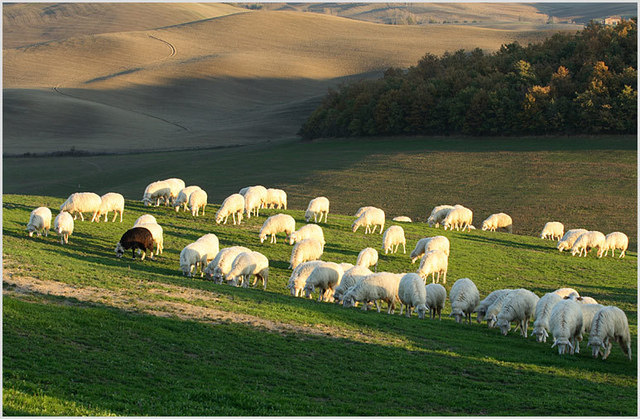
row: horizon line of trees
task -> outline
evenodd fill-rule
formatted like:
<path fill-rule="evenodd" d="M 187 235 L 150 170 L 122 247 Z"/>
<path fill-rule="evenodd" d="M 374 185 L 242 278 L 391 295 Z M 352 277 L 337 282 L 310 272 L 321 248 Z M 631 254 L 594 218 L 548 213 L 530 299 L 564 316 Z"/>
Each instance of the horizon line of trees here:
<path fill-rule="evenodd" d="M 394 135 L 445 135 L 458 134 L 478 136 L 564 134 L 634 134 L 637 130 L 637 23 L 635 18 L 613 26 L 606 26 L 593 21 L 575 34 L 558 33 L 540 43 L 523 46 L 516 42 L 503 45 L 496 53 L 488 54 L 477 48 L 470 52 L 461 50 L 438 57 L 428 53 L 417 64 L 407 70 L 389 68 L 381 79 L 358 81 L 330 89 L 320 105 L 309 117 L 298 133 L 304 138 Z"/>

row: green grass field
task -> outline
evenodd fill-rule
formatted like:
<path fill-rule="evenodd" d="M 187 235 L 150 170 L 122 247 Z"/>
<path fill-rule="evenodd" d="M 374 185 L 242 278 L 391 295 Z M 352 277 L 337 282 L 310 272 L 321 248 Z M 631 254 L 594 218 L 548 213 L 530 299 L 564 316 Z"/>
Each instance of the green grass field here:
<path fill-rule="evenodd" d="M 146 208 L 137 201 L 127 201 L 123 224 L 78 222 L 68 246 L 61 246 L 57 235 L 29 238 L 24 231 L 31 209 L 44 204 L 57 212 L 64 190 L 80 180 L 81 164 L 69 165 L 66 181 L 43 175 L 56 165 L 47 159 L 28 159 L 22 169 L 9 158 L 5 163 L 5 193 L 31 181 L 16 172 L 33 169 L 52 192 L 42 195 L 3 195 L 3 414 L 8 415 L 600 415 L 637 415 L 637 360 L 628 361 L 616 345 L 607 361 L 592 359 L 584 341 L 580 355 L 560 357 L 550 343 L 540 344 L 512 332 L 506 337 L 482 324 L 455 324 L 447 301 L 442 321 L 401 317 L 291 297 L 285 288 L 291 270 L 287 269 L 291 249 L 280 234 L 277 244 L 259 243 L 258 231 L 267 216 L 278 212 L 269 209 L 239 226 L 214 224 L 213 217 L 225 193 L 230 185 L 258 183 L 258 174 L 222 177 L 233 164 L 231 155 L 221 151 L 214 164 L 204 165 L 205 158 L 194 152 L 172 156 L 191 157 L 193 178 L 184 176 L 192 184 L 213 178 L 207 216 L 196 218 L 164 208 Z M 408 272 L 418 269 L 407 258 L 418 238 L 440 234 L 451 240 L 447 291 L 456 279 L 469 276 L 477 285 L 483 298 L 493 289 L 524 286 L 540 295 L 560 287 L 572 287 L 604 304 L 620 306 L 629 318 L 633 347 L 637 348 L 637 252 L 631 250 L 624 259 L 577 258 L 555 250 L 555 242 L 524 235 L 475 231 L 464 233 L 429 228 L 425 223 L 404 224 L 408 254 L 381 255 L 378 270 Z M 368 246 L 380 249 L 382 236 L 350 232 L 351 213 L 340 208 L 388 202 L 393 193 L 380 177 L 380 190 L 359 190 L 352 196 L 340 188 L 338 173 L 349 173 L 352 180 L 373 174 L 361 172 L 385 143 L 373 142 L 366 153 L 352 143 L 341 150 L 339 144 L 283 145 L 264 151 L 265 166 L 245 155 L 255 171 L 263 171 L 262 184 L 293 185 L 290 169 L 301 171 L 300 190 L 290 191 L 290 213 L 303 226 L 303 196 L 335 182 L 335 205 L 324 228 L 327 243 L 322 260 L 354 263 L 359 250 Z M 268 290 L 234 288 L 180 275 L 178 254 L 186 244 L 211 231 L 218 236 L 222 247 L 241 244 L 265 254 L 271 262 Z M 139 215 L 152 212 L 164 229 L 165 252 L 155 260 L 116 259 L 114 245 Z M 102 170 L 82 179 L 82 188 L 100 183 L 137 199 L 140 178 L 130 177 L 131 190 L 124 187 L 129 172 L 113 175 L 138 156 L 100 157 L 76 160 L 102 164 Z M 550 153 L 548 159 L 565 161 L 575 152 L 576 166 L 599 167 L 597 156 L 618 155 L 624 168 L 636 160 L 634 151 L 610 147 L 583 152 L 545 147 L 524 153 Z M 605 202 L 604 189 L 622 200 L 624 211 L 631 210 L 630 186 L 620 179 L 618 189 L 608 190 L 595 181 L 590 193 Z M 336 161 L 321 171 L 314 160 L 306 168 L 301 160 L 309 151 L 310 146 L 317 157 L 326 156 L 333 145 Z M 409 140 L 394 155 L 394 162 L 415 155 L 428 159 L 432 155 Z M 148 167 L 171 168 L 168 155 L 145 155 Z M 476 162 L 486 151 L 481 143 L 467 151 Z M 580 184 L 570 173 L 565 184 Z M 635 172 L 622 174 L 622 179 L 635 179 Z M 635 211 L 627 222 L 635 226 Z M 381 156 L 373 167 L 382 166 Z"/>

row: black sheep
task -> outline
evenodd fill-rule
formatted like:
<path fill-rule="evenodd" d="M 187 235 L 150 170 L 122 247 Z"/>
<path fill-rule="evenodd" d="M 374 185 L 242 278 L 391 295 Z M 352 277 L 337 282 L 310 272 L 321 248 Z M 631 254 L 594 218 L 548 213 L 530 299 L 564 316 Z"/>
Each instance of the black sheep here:
<path fill-rule="evenodd" d="M 130 229 L 123 234 L 115 249 L 116 255 L 119 259 L 124 255 L 125 250 L 132 249 L 132 258 L 135 258 L 135 250 L 140 249 L 142 253 L 141 260 L 144 260 L 146 250 L 151 250 L 150 258 L 153 258 L 154 243 L 152 234 L 148 229 L 140 227 L 135 227 Z"/>

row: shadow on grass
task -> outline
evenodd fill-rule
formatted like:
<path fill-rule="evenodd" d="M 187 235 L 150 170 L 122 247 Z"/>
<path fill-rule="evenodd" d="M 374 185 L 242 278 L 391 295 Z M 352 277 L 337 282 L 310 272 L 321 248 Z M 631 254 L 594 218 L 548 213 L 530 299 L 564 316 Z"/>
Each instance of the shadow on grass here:
<path fill-rule="evenodd" d="M 463 240 L 492 244 L 502 245 L 502 246 L 519 248 L 533 250 L 540 250 L 547 251 L 551 248 L 548 246 L 544 246 L 540 245 L 519 243 L 496 237 L 486 237 L 478 235 L 466 235 L 464 236 L 460 235 L 459 238 Z"/>

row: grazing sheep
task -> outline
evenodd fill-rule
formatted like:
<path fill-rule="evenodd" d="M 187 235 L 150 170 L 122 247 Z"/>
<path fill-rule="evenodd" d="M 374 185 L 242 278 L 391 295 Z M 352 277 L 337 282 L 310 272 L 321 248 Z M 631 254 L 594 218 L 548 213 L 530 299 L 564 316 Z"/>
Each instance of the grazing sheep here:
<path fill-rule="evenodd" d="M 419 259 L 427 252 L 429 251 L 438 249 L 444 251 L 448 258 L 450 251 L 450 243 L 448 239 L 444 236 L 434 236 L 420 239 L 417 243 L 414 249 L 410 255 L 411 263 L 413 263 Z"/>
<path fill-rule="evenodd" d="M 101 204 L 96 214 L 95 221 L 98 222 L 103 214 L 105 218 L 104 222 L 108 222 L 108 214 L 110 211 L 114 211 L 114 216 L 112 222 L 116 220 L 118 213 L 120 214 L 120 223 L 122 220 L 125 203 L 124 197 L 118 193 L 108 193 L 101 196 Z"/>
<path fill-rule="evenodd" d="M 300 264 L 293 270 L 286 287 L 289 289 L 292 296 L 297 297 L 302 295 L 302 291 L 305 285 L 306 280 L 313 270 L 324 262 L 319 260 L 313 260 L 315 261 L 304 262 Z"/>
<path fill-rule="evenodd" d="M 360 280 L 366 276 L 373 274 L 367 267 L 357 265 L 350 269 L 345 270 L 339 285 L 335 288 L 334 293 L 334 301 L 337 303 L 342 303 L 344 294 L 353 286 Z M 308 263 L 314 263 L 312 262 L 305 262 Z"/>
<path fill-rule="evenodd" d="M 182 205 L 184 211 L 187 211 L 187 207 L 189 200 L 190 195 L 195 191 L 201 189 L 199 186 L 193 185 L 184 188 L 179 192 L 176 198 L 173 202 L 173 206 L 177 213 Z"/>
<path fill-rule="evenodd" d="M 179 266 L 185 276 L 193 276 L 198 270 L 200 267 L 201 274 L 201 278 L 204 274 L 204 269 L 206 258 L 206 244 L 203 242 L 194 242 L 185 246 L 180 253 L 179 260 Z"/>
<path fill-rule="evenodd" d="M 205 263 L 203 267 L 216 257 L 219 251 L 219 240 L 217 236 L 213 233 L 209 233 L 202 236 L 196 240 L 196 243 L 205 243 L 206 249 Z"/>
<path fill-rule="evenodd" d="M 532 335 L 535 335 L 537 342 L 546 342 L 548 336 L 550 315 L 553 308 L 557 303 L 563 300 L 563 297 L 554 292 L 545 294 L 543 297 L 542 296 L 536 305 L 535 312 L 535 322 L 534 320 Z"/>
<path fill-rule="evenodd" d="M 353 306 L 358 302 L 363 302 L 363 310 L 367 310 L 368 307 L 366 303 L 370 301 L 374 301 L 378 312 L 380 312 L 380 308 L 379 299 L 388 303 L 388 314 L 393 314 L 395 308 L 395 304 L 398 299 L 398 289 L 400 280 L 403 275 L 386 272 L 379 273 L 374 273 L 365 277 L 348 290 L 343 297 L 343 306 L 348 308 Z"/>
<path fill-rule="evenodd" d="M 544 226 L 540 236 L 541 239 L 545 239 L 549 238 L 553 240 L 559 240 L 563 237 L 564 231 L 564 225 L 559 222 L 547 222 Z"/>
<path fill-rule="evenodd" d="M 74 221 L 72 216 L 68 213 L 63 211 L 59 213 L 56 217 L 54 221 L 54 230 L 60 235 L 61 239 L 60 238 L 61 244 L 68 244 L 68 240 L 69 236 L 73 233 L 74 227 Z"/>
<path fill-rule="evenodd" d="M 267 193 L 266 204 L 267 208 L 287 209 L 287 195 L 284 190 L 280 189 L 268 188 Z"/>
<path fill-rule="evenodd" d="M 428 309 L 426 303 L 427 296 L 426 293 L 426 288 L 422 279 L 417 273 L 406 273 L 401 279 L 399 283 L 398 294 L 400 300 L 402 304 L 400 314 L 401 316 L 406 305 L 407 313 L 407 317 L 411 317 L 412 310 L 415 306 L 417 316 L 423 320 Z"/>
<path fill-rule="evenodd" d="M 487 219 L 482 222 L 482 230 L 484 231 L 489 230 L 495 232 L 497 228 L 502 228 L 506 229 L 510 233 L 512 233 L 512 218 L 508 215 L 504 213 L 491 214 Z"/>
<path fill-rule="evenodd" d="M 135 221 L 134 226 L 139 225 L 137 224 L 150 223 L 157 224 L 156 218 L 152 215 L 149 214 L 145 214 L 141 216 Z"/>
<path fill-rule="evenodd" d="M 151 232 L 154 242 L 156 250 L 156 254 L 160 254 L 163 253 L 163 230 L 161 226 L 156 223 L 137 223 L 132 227 L 140 227 L 145 228 Z"/>
<path fill-rule="evenodd" d="M 307 239 L 312 238 L 318 240 L 324 247 L 325 241 L 323 231 L 321 227 L 316 224 L 308 224 L 293 232 L 289 237 L 289 244 L 292 245 L 297 242 Z"/>
<path fill-rule="evenodd" d="M 580 305 L 583 317 L 583 328 L 582 333 L 590 334 L 591 332 L 592 322 L 595 315 L 599 310 L 605 306 L 598 304 L 582 304 Z"/>
<path fill-rule="evenodd" d="M 318 197 L 311 200 L 310 201 L 307 208 L 305 212 L 305 221 L 309 222 L 312 217 L 313 217 L 315 223 L 321 222 L 324 213 L 325 224 L 327 222 L 327 218 L 330 204 L 328 198 L 321 196 L 323 197 Z M 318 218 L 318 214 L 321 216 Z"/>
<path fill-rule="evenodd" d="M 249 220 L 250 217 L 251 219 L 251 215 L 259 216 L 259 210 L 261 207 L 264 199 L 266 199 L 266 188 L 265 190 L 265 194 L 263 194 L 261 189 L 256 186 L 251 186 L 246 192 L 244 196 L 244 208 L 245 214 Z"/>
<path fill-rule="evenodd" d="M 378 208 L 372 207 L 363 207 L 364 209 L 358 217 L 352 224 L 352 231 L 355 233 L 360 226 L 365 226 L 365 234 L 370 233 L 375 233 L 376 228 L 380 226 L 380 234 L 382 234 L 384 228 L 385 220 L 385 214 L 383 210 Z M 373 226 L 373 229 L 370 227 Z"/>
<path fill-rule="evenodd" d="M 621 232 L 613 232 L 605 236 L 605 246 L 604 244 L 605 251 L 604 255 L 605 257 L 610 249 L 612 252 L 612 257 L 615 257 L 615 250 L 620 248 L 621 252 L 619 258 L 625 257 L 625 253 L 628 247 L 629 240 L 627 235 Z"/>
<path fill-rule="evenodd" d="M 588 342 L 587 347 L 591 347 L 593 357 L 597 359 L 598 355 L 602 354 L 602 359 L 606 360 L 611 351 L 612 345 L 612 340 L 618 342 L 625 355 L 631 360 L 632 358 L 630 332 L 627 318 L 625 312 L 614 306 L 606 306 L 599 310 L 595 315 L 592 321 L 591 330 Z"/>
<path fill-rule="evenodd" d="M 399 226 L 393 226 L 389 227 L 383 234 L 382 247 L 386 255 L 390 250 L 392 253 L 396 253 L 401 243 L 403 246 L 403 253 L 407 254 L 406 253 L 406 241 L 403 228 Z M 395 244 L 395 250 L 393 247 Z"/>
<path fill-rule="evenodd" d="M 496 301 L 499 297 L 504 298 L 508 292 L 513 291 L 510 289 L 500 289 L 492 292 L 485 298 L 479 302 L 474 311 L 477 315 L 477 322 L 481 323 L 486 316 L 488 308 Z"/>
<path fill-rule="evenodd" d="M 28 231 L 28 236 L 32 237 L 34 232 L 36 232 L 37 236 L 41 236 L 41 232 L 45 231 L 44 232 L 45 236 L 48 236 L 48 233 L 51 227 L 52 214 L 50 209 L 46 207 L 39 207 L 31 211 L 29 221 L 26 227 L 26 231 Z"/>
<path fill-rule="evenodd" d="M 502 334 L 506 336 L 511 328 L 511 322 L 517 322 L 516 331 L 519 327 L 522 336 L 527 337 L 529 319 L 533 316 L 538 302 L 540 298 L 531 291 L 520 288 L 512 291 L 505 300 L 502 308 L 497 317 L 496 326 L 500 328 Z"/>
<path fill-rule="evenodd" d="M 122 235 L 120 240 L 116 245 L 115 252 L 117 257 L 121 258 L 126 250 L 131 249 L 132 251 L 132 258 L 135 259 L 135 250 L 138 249 L 142 252 L 141 260 L 144 260 L 147 250 L 150 250 L 150 258 L 153 259 L 153 253 L 154 241 L 151 232 L 145 228 L 139 227 L 135 227 L 128 230 Z"/>
<path fill-rule="evenodd" d="M 171 178 L 163 180 L 169 185 L 170 191 L 170 195 L 169 200 L 164 203 L 167 205 L 173 203 L 179 194 L 181 190 L 185 188 L 186 184 L 182 179 L 176 178 Z"/>
<path fill-rule="evenodd" d="M 492 328 L 496 326 L 497 320 L 497 316 L 501 310 L 504 302 L 512 290 L 508 289 L 507 292 L 499 294 L 489 306 L 487 307 L 486 311 L 487 327 Z"/>
<path fill-rule="evenodd" d="M 100 196 L 94 193 L 88 192 L 80 192 L 78 193 L 74 193 L 68 197 L 68 198 L 60 207 L 60 211 L 66 211 L 73 215 L 75 220 L 78 213 L 84 222 L 83 212 L 92 212 L 91 222 L 95 220 L 96 216 L 102 202 Z"/>
<path fill-rule="evenodd" d="M 443 274 L 443 284 L 446 284 L 446 276 L 448 268 L 448 258 L 444 251 L 437 249 L 425 253 L 421 260 L 421 262 L 417 273 L 426 281 L 430 273 L 432 276 L 432 282 L 436 282 L 435 275 L 437 272 L 437 282 L 440 283 L 440 275 Z"/>
<path fill-rule="evenodd" d="M 357 266 L 362 266 L 368 268 L 375 265 L 375 271 L 377 271 L 378 257 L 378 252 L 374 248 L 368 247 L 361 250 L 358 255 L 356 263 Z"/>
<path fill-rule="evenodd" d="M 583 229 L 572 229 L 567 231 L 557 244 L 557 249 L 561 252 L 564 250 L 568 250 L 572 248 L 575 242 L 578 238 L 581 235 L 588 232 L 587 230 Z"/>
<path fill-rule="evenodd" d="M 191 212 L 194 217 L 199 215 L 199 210 L 202 209 L 202 215 L 205 216 L 205 210 L 207 203 L 207 194 L 204 190 L 200 189 L 191 193 L 189 197 L 189 205 Z"/>
<path fill-rule="evenodd" d="M 412 222 L 411 218 L 410 218 L 406 216 L 397 216 L 393 218 L 392 221 L 401 222 L 405 222 L 410 223 Z"/>
<path fill-rule="evenodd" d="M 466 317 L 468 323 L 471 324 L 471 313 L 473 312 L 479 301 L 479 292 L 473 281 L 468 278 L 461 278 L 454 283 L 449 294 L 452 310 L 450 316 L 455 316 L 456 322 L 459 323 Z"/>
<path fill-rule="evenodd" d="M 224 220 L 225 225 L 230 214 L 232 216 L 233 224 L 236 225 L 236 214 L 237 216 L 237 224 L 241 224 L 243 213 L 245 208 L 244 204 L 245 202 L 244 197 L 240 194 L 232 194 L 224 200 L 216 214 L 215 219 L 216 223 L 219 224 Z"/>
<path fill-rule="evenodd" d="M 441 321 L 441 312 L 444 307 L 446 299 L 446 289 L 440 284 L 431 283 L 425 286 L 426 294 L 426 304 L 430 312 L 431 319 L 434 319 L 436 314 Z"/>
<path fill-rule="evenodd" d="M 549 329 L 554 338 L 554 342 L 552 348 L 558 345 L 558 351 L 560 355 L 570 352 L 572 354 L 579 351 L 579 343 L 582 339 L 582 312 L 578 303 L 572 299 L 564 299 L 554 305 L 549 320 Z"/>
<path fill-rule="evenodd" d="M 260 230 L 259 235 L 260 243 L 263 243 L 267 236 L 270 236 L 270 243 L 276 243 L 276 234 L 282 232 L 286 234 L 288 238 L 295 230 L 295 220 L 292 216 L 285 214 L 277 214 L 268 218 L 263 224 Z"/>
<path fill-rule="evenodd" d="M 354 216 L 356 218 L 360 217 L 362 214 L 368 210 L 377 207 L 369 206 L 363 206 L 365 207 L 360 207 L 357 211 Z"/>
<path fill-rule="evenodd" d="M 208 264 L 204 270 L 207 279 L 211 279 L 216 283 L 221 284 L 226 279 L 227 275 L 231 269 L 233 261 L 237 255 L 243 252 L 251 252 L 251 250 L 242 246 L 234 246 L 226 248 L 220 249 L 216 256 Z"/>
<path fill-rule="evenodd" d="M 165 202 L 170 202 L 172 194 L 172 188 L 176 186 L 171 182 L 163 181 L 157 181 L 149 184 L 145 189 L 142 200 L 145 206 L 150 206 L 155 200 L 155 206 L 159 206 L 161 200 Z"/>
<path fill-rule="evenodd" d="M 580 257 L 582 256 L 586 257 L 588 252 L 593 248 L 598 248 L 597 257 L 601 258 L 604 251 L 605 241 L 605 237 L 603 233 L 596 231 L 590 231 L 579 236 L 571 249 L 572 256 L 574 256 L 578 253 Z"/>
<path fill-rule="evenodd" d="M 321 242 L 316 239 L 310 239 L 305 239 L 296 243 L 292 250 L 289 268 L 295 269 L 300 263 L 321 258 L 323 251 L 323 246 Z"/>
<path fill-rule="evenodd" d="M 448 214 L 454 207 L 450 205 L 440 205 L 435 207 L 434 207 L 430 215 L 427 220 L 428 226 L 438 228 L 439 226 Z"/>
<path fill-rule="evenodd" d="M 473 212 L 469 209 L 462 206 L 454 206 L 449 212 L 444 219 L 442 223 L 445 229 L 454 229 L 464 231 L 465 229 L 470 230 L 470 226 L 472 223 L 473 216 Z"/>
<path fill-rule="evenodd" d="M 258 279 L 262 279 L 263 290 L 266 290 L 268 280 L 269 268 L 269 263 L 267 258 L 263 254 L 253 251 L 255 252 L 243 252 L 237 255 L 233 261 L 231 269 L 227 275 L 227 281 L 236 286 L 241 282 L 244 288 L 248 288 L 251 277 L 254 277 L 254 281 L 251 285 L 253 288 L 256 284 Z"/>
<path fill-rule="evenodd" d="M 554 291 L 553 292 L 563 298 L 573 295 L 574 295 L 579 298 L 579 294 L 575 289 L 571 288 L 561 288 Z"/>
<path fill-rule="evenodd" d="M 314 268 L 307 278 L 304 286 L 305 296 L 310 299 L 316 288 L 319 289 L 319 296 L 318 301 L 329 301 L 334 295 L 335 288 L 339 285 L 344 273 L 342 268 L 339 264 L 332 262 L 323 262 Z"/>

